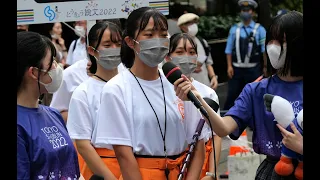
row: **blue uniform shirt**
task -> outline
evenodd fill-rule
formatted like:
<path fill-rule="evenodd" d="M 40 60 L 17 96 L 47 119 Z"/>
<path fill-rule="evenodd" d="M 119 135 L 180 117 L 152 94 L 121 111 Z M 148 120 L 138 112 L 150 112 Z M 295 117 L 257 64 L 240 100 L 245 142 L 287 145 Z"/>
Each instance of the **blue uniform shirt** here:
<path fill-rule="evenodd" d="M 250 83 L 245 86 L 239 96 L 235 101 L 235 105 L 227 112 L 225 116 L 232 116 L 239 127 L 229 136 L 233 139 L 238 139 L 241 134 L 245 129 L 248 126 L 254 130 L 252 139 L 254 151 L 259 154 L 264 154 L 270 156 L 280 158 L 282 135 L 276 125 L 277 124 L 272 113 L 266 110 L 264 103 L 263 96 L 266 93 L 279 96 L 289 101 L 292 105 L 295 116 L 303 109 L 303 80 L 292 82 L 287 82 L 282 80 L 276 75 L 275 75 L 269 79 L 264 79 L 259 82 Z"/>
<path fill-rule="evenodd" d="M 232 26 L 229 32 L 229 37 L 228 35 L 227 43 L 225 51 L 225 54 L 232 54 L 233 47 L 235 46 L 236 30 L 238 28 L 238 24 L 236 24 Z M 262 25 L 260 25 L 257 30 L 255 37 L 257 44 L 257 45 L 261 45 L 261 52 L 263 53 L 265 50 L 266 30 Z M 249 25 L 245 27 L 246 30 L 249 35 L 253 30 L 256 23 L 252 20 Z M 242 27 L 240 30 L 240 36 L 244 38 L 248 36 L 247 35 L 244 29 Z M 243 27 L 243 24 L 242 25 Z"/>
<path fill-rule="evenodd" d="M 77 153 L 72 141 L 69 136 L 64 122 L 59 112 L 52 108 L 41 105 L 37 108 L 29 108 L 17 105 L 17 180 L 35 180 L 39 179 L 48 180 L 71 180 L 78 179 L 80 176 Z"/>

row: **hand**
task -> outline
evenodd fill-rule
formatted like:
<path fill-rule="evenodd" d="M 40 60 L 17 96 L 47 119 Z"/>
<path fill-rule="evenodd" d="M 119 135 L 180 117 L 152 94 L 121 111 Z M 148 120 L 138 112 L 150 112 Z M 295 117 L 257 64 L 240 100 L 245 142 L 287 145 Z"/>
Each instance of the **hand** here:
<path fill-rule="evenodd" d="M 209 176 L 205 176 L 200 180 L 215 180 L 213 177 Z M 216 180 L 219 180 L 217 176 Z"/>
<path fill-rule="evenodd" d="M 61 37 L 58 38 L 58 43 L 62 46 L 66 45 L 65 44 L 65 42 L 63 38 Z"/>
<path fill-rule="evenodd" d="M 197 66 L 194 72 L 194 73 L 198 73 L 202 71 L 202 68 L 201 68 L 203 64 L 199 62 L 197 62 Z"/>
<path fill-rule="evenodd" d="M 191 83 L 191 81 L 184 75 L 182 75 L 181 78 L 180 78 L 174 82 L 174 89 L 176 93 L 176 97 L 177 95 L 181 100 L 185 101 L 189 101 L 187 95 L 190 90 L 192 90 L 192 91 L 197 98 L 201 95 L 199 94 Z"/>
<path fill-rule="evenodd" d="M 283 137 L 282 142 L 285 146 L 291 150 L 296 152 L 302 155 L 303 155 L 303 138 L 302 136 L 293 123 L 290 123 L 290 126 L 294 133 L 292 133 L 288 131 L 282 127 L 278 124 L 277 125 L 277 126 L 280 130 Z"/>
<path fill-rule="evenodd" d="M 231 80 L 234 74 L 234 71 L 232 66 L 229 66 L 227 70 L 228 76 Z"/>
<path fill-rule="evenodd" d="M 211 88 L 215 90 L 217 89 L 218 85 L 217 77 L 218 76 L 214 75 L 211 80 L 210 85 Z"/>

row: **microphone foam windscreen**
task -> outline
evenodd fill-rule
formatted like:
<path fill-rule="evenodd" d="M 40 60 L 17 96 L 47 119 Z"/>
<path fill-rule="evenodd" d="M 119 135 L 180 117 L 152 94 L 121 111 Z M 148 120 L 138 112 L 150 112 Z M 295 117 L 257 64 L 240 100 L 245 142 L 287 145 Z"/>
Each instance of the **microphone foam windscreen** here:
<path fill-rule="evenodd" d="M 181 78 L 182 73 L 179 67 L 174 64 L 170 62 L 166 62 L 162 67 L 162 69 L 166 77 L 169 81 L 170 82 L 173 84 L 174 84 L 174 82 L 180 78 Z"/>
<path fill-rule="evenodd" d="M 219 104 L 213 100 L 209 98 L 205 98 L 207 97 L 203 98 L 208 105 L 216 112 L 217 112 L 219 108 Z"/>

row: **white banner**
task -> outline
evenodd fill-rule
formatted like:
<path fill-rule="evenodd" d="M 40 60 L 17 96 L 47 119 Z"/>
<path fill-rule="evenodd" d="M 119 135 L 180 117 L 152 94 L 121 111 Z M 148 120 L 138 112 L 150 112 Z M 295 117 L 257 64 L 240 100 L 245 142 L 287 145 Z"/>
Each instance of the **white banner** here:
<path fill-rule="evenodd" d="M 157 9 L 165 15 L 169 15 L 169 4 L 168 0 L 17 0 L 17 25 L 22 24 L 39 24 L 43 23 L 66 22 L 84 20 L 112 19 L 115 18 L 127 18 L 130 13 L 135 9 L 148 6 L 152 7 Z"/>

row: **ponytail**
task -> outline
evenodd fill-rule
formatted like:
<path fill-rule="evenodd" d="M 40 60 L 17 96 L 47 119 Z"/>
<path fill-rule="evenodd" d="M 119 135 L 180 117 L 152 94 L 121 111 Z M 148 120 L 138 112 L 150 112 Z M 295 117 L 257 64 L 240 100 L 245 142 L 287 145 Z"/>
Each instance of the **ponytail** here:
<path fill-rule="evenodd" d="M 122 63 L 128 68 L 131 68 L 133 65 L 135 56 L 134 51 L 134 50 L 129 47 L 125 41 L 125 37 L 129 36 L 128 35 L 127 30 L 124 30 L 123 35 L 122 41 L 121 50 L 120 54 Z"/>

